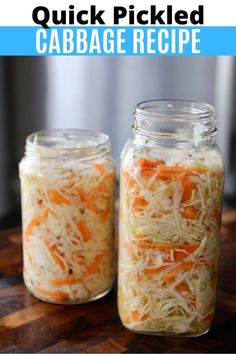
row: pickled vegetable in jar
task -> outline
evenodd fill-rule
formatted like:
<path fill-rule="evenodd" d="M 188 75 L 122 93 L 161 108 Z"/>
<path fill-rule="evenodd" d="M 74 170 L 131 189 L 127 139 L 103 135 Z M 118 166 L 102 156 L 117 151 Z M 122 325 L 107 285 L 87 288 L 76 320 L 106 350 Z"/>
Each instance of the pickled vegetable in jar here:
<path fill-rule="evenodd" d="M 114 162 L 110 155 L 110 142 L 107 135 L 84 130 L 45 130 L 31 135 L 27 138 L 25 155 L 19 165 L 21 185 L 22 201 L 24 277 L 25 285 L 32 294 L 41 299 L 49 302 L 70 304 L 88 302 L 101 297 L 111 290 L 114 278 L 114 207 L 115 173 Z"/>
<path fill-rule="evenodd" d="M 120 196 L 119 249 L 118 292 L 118 303 L 120 318 L 125 327 L 135 332 L 157 335 L 197 336 L 206 333 L 209 329 L 214 317 L 219 251 L 224 173 L 222 157 L 215 143 L 215 109 L 207 104 L 195 102 L 172 100 L 145 101 L 137 105 L 134 114 L 133 137 L 124 147 L 121 158 Z"/>

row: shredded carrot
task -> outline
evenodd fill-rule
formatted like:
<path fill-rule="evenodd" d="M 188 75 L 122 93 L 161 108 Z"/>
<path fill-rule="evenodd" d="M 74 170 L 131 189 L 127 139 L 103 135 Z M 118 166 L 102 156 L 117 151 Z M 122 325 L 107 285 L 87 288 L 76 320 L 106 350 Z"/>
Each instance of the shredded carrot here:
<path fill-rule="evenodd" d="M 106 180 L 114 180 L 115 178 L 115 172 L 113 171 L 109 173 L 104 177 Z"/>
<path fill-rule="evenodd" d="M 182 247 L 182 249 L 180 250 L 175 250 L 174 253 L 174 258 L 176 261 L 182 259 L 186 257 L 190 254 L 194 252 L 199 246 L 199 244 L 197 243 L 193 244 L 190 244 L 186 246 Z"/>
<path fill-rule="evenodd" d="M 44 243 L 46 246 L 49 252 L 51 253 L 52 257 L 57 264 L 59 265 L 62 270 L 65 270 L 65 266 L 63 261 L 61 259 L 59 255 L 59 252 L 57 246 L 54 244 L 50 244 L 50 241 L 46 239 L 45 238 Z"/>
<path fill-rule="evenodd" d="M 100 215 L 100 218 L 103 223 L 107 218 L 109 214 L 110 209 L 108 208 L 110 207 L 108 207 L 104 209 Z"/>
<path fill-rule="evenodd" d="M 191 198 L 193 190 L 196 186 L 197 185 L 196 182 L 192 181 L 188 179 L 182 179 L 182 182 L 184 190 L 182 196 L 182 200 L 180 201 L 184 202 L 188 201 Z"/>
<path fill-rule="evenodd" d="M 49 195 L 49 199 L 51 203 L 60 204 L 70 204 L 69 200 L 60 193 L 58 191 L 54 190 L 49 190 L 48 197 Z"/>
<path fill-rule="evenodd" d="M 93 189 L 92 194 L 92 195 L 97 194 L 98 194 L 102 193 L 106 191 L 107 187 L 105 183 L 100 183 L 98 186 Z"/>
<path fill-rule="evenodd" d="M 146 168 L 144 170 L 144 167 L 141 171 L 142 175 L 145 176 L 150 176 L 150 177 L 156 174 L 156 170 L 154 169 L 148 168 L 150 169 Z"/>
<path fill-rule="evenodd" d="M 98 254 L 93 261 L 87 268 L 88 274 L 90 274 L 96 272 L 98 268 L 102 262 L 102 261 L 104 257 L 105 253 L 104 252 L 99 254 Z"/>
<path fill-rule="evenodd" d="M 198 210 L 193 206 L 189 206 L 185 208 L 184 209 L 181 213 L 182 217 L 189 219 L 197 219 L 198 217 Z"/>
<path fill-rule="evenodd" d="M 190 289 L 187 284 L 183 283 L 180 284 L 175 288 L 178 292 L 183 293 L 183 296 L 186 297 L 187 301 L 190 302 L 191 306 L 195 309 L 196 309 L 196 296 L 191 293 Z"/>
<path fill-rule="evenodd" d="M 140 160 L 139 158 L 136 162 L 139 167 L 140 171 L 140 174 L 144 176 L 153 176 L 156 172 L 156 167 L 159 163 L 159 161 L 155 160 L 149 160 L 142 158 Z"/>
<path fill-rule="evenodd" d="M 36 292 L 42 295 L 43 296 L 50 297 L 55 300 L 58 301 L 64 301 L 69 299 L 69 295 L 63 292 L 57 291 L 53 291 L 45 289 L 41 287 L 35 286 L 34 288 Z"/>
<path fill-rule="evenodd" d="M 180 273 L 191 269 L 193 268 L 194 264 L 193 262 L 185 262 L 187 263 L 183 263 L 179 264 L 162 277 L 162 280 L 167 283 L 171 283 L 176 276 Z"/>
<path fill-rule="evenodd" d="M 68 285 L 72 285 L 80 282 L 84 280 L 82 278 L 74 277 L 69 277 L 65 279 L 54 279 L 50 281 L 51 284 L 55 286 Z"/>
<path fill-rule="evenodd" d="M 76 222 L 76 224 L 84 240 L 84 241 L 88 241 L 91 240 L 92 237 L 89 229 L 85 221 L 84 220 L 80 220 Z"/>
<path fill-rule="evenodd" d="M 178 285 L 177 285 L 175 289 L 179 292 L 189 292 L 189 286 L 188 288 L 187 284 L 181 283 Z"/>
<path fill-rule="evenodd" d="M 90 265 L 87 267 L 87 271 L 85 272 L 84 277 L 79 277 L 71 276 L 65 279 L 55 279 L 51 280 L 51 284 L 55 286 L 66 285 L 75 284 L 83 281 L 83 278 L 90 274 L 95 272 L 98 268 L 102 261 L 105 254 L 103 253 L 99 253 L 101 254 L 97 255 Z"/>
<path fill-rule="evenodd" d="M 136 161 L 136 162 L 141 169 L 145 169 L 154 168 L 158 166 L 158 165 L 162 165 L 163 163 L 163 161 L 147 159 L 143 158 L 141 158 Z"/>
<path fill-rule="evenodd" d="M 93 167 L 98 171 L 101 176 L 104 175 L 105 171 L 104 167 L 106 166 L 106 163 L 96 163 L 98 164 L 93 164 Z"/>
<path fill-rule="evenodd" d="M 140 315 L 139 311 L 137 310 L 133 310 L 131 313 L 132 318 L 136 321 L 143 321 L 147 319 L 148 318 L 148 314 L 146 314 Z"/>
<path fill-rule="evenodd" d="M 208 172 L 208 169 L 206 168 L 201 168 L 178 166 L 157 166 L 156 172 L 157 174 L 157 179 L 163 180 L 172 178 L 173 177 L 175 178 L 179 176 L 186 175 L 186 176 L 195 175 L 204 174 Z"/>
<path fill-rule="evenodd" d="M 33 229 L 39 225 L 48 215 L 49 211 L 49 209 L 47 209 L 42 213 L 44 214 L 39 215 L 32 220 L 26 227 L 24 234 L 25 240 L 28 242 Z"/>
<path fill-rule="evenodd" d="M 155 274 L 163 271 L 169 267 L 169 265 L 165 265 L 155 268 L 147 268 L 143 270 L 143 273 L 146 274 Z"/>
<path fill-rule="evenodd" d="M 28 258 L 31 265 L 33 264 L 33 258 L 31 254 L 30 253 L 28 245 L 26 244 L 25 246 L 26 254 Z"/>
<path fill-rule="evenodd" d="M 145 176 L 152 176 L 156 173 L 157 179 L 162 180 L 173 178 L 180 176 L 187 175 L 185 176 L 204 174 L 208 172 L 207 168 L 190 167 L 180 166 L 169 166 L 163 165 L 163 161 L 153 160 L 149 160 L 142 158 L 136 161 L 138 165 L 140 168 L 140 173 Z"/>
<path fill-rule="evenodd" d="M 97 213 L 98 210 L 96 205 L 92 198 L 82 189 L 80 188 L 76 188 L 76 190 L 78 193 L 82 201 L 86 204 L 89 209 L 96 213 Z"/>
<path fill-rule="evenodd" d="M 134 200 L 133 205 L 135 211 L 142 211 L 148 204 L 148 203 L 144 198 L 140 197 L 136 197 Z"/>

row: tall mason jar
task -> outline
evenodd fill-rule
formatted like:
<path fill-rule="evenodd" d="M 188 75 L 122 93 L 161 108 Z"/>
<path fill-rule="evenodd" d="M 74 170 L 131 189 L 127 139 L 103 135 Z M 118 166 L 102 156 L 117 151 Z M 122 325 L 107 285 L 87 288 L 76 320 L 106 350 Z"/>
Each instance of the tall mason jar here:
<path fill-rule="evenodd" d="M 196 336 L 206 333 L 210 327 L 214 316 L 221 220 L 224 172 L 222 157 L 215 142 L 216 129 L 214 108 L 205 103 L 175 100 L 158 100 L 139 103 L 134 110 L 133 138 L 127 142 L 122 152 L 120 188 L 119 256 L 118 287 L 118 304 L 120 317 L 125 327 L 135 332 L 160 335 L 173 335 Z"/>
<path fill-rule="evenodd" d="M 114 278 L 114 209 L 115 169 L 114 162 L 110 154 L 110 142 L 107 135 L 84 130 L 45 130 L 33 134 L 27 137 L 25 155 L 19 164 L 22 199 L 24 278 L 26 286 L 32 294 L 41 299 L 49 302 L 70 304 L 88 302 L 100 298 L 111 290 Z"/>

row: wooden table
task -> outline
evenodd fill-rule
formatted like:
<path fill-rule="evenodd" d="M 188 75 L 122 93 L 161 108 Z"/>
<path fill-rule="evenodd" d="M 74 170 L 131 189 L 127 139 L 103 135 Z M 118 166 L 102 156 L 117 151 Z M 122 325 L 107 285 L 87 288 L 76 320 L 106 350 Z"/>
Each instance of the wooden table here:
<path fill-rule="evenodd" d="M 0 233 L 0 348 L 0 352 L 24 352 L 81 353 L 85 352 L 94 353 L 118 353 L 127 352 L 131 353 L 142 352 L 157 353 L 190 352 L 236 352 L 236 229 L 234 224 L 232 228 L 230 222 L 222 230 L 222 249 L 216 315 L 213 326 L 209 333 L 201 337 L 195 338 L 159 337 L 138 335 L 126 330 L 122 325 L 118 316 L 116 302 L 116 294 L 114 290 L 106 297 L 93 303 L 81 305 L 69 306 L 55 305 L 39 301 L 28 292 L 24 286 L 22 278 L 22 262 L 20 229 L 8 230 Z"/>

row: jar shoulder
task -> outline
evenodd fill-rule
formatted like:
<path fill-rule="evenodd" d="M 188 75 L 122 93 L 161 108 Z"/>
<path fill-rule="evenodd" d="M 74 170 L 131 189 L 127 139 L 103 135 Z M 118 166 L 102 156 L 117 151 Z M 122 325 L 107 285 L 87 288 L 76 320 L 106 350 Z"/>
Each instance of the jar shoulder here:
<path fill-rule="evenodd" d="M 144 143 L 140 144 L 134 139 L 129 139 L 123 148 L 121 155 L 121 165 L 128 165 L 132 164 L 132 162 L 142 158 L 149 160 L 156 160 L 163 164 L 170 166 L 177 165 L 181 165 L 188 166 L 195 165 L 201 167 L 205 166 L 209 168 L 216 169 L 224 171 L 224 164 L 222 155 L 219 148 L 215 142 L 213 143 L 205 144 L 201 146 L 184 146 L 165 147 L 161 147 L 157 145 L 152 145 L 148 143 L 148 139 L 146 144 Z"/>
<path fill-rule="evenodd" d="M 69 171 L 74 171 L 79 173 L 83 172 L 88 172 L 92 170 L 99 172 L 99 168 L 101 169 L 106 168 L 104 169 L 115 170 L 116 165 L 115 161 L 109 153 L 104 156 L 98 156 L 95 158 L 86 159 L 76 158 L 65 159 L 63 158 L 52 159 L 48 159 L 32 156 L 24 156 L 19 163 L 19 173 L 21 177 L 23 174 L 42 175 L 50 175 L 57 173 L 61 174 L 66 173 Z"/>

